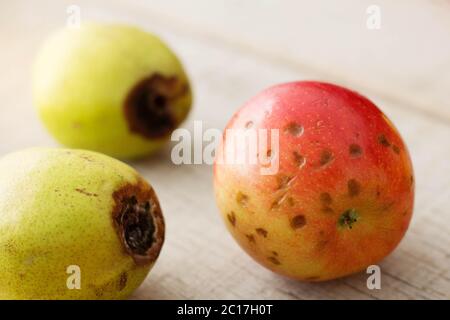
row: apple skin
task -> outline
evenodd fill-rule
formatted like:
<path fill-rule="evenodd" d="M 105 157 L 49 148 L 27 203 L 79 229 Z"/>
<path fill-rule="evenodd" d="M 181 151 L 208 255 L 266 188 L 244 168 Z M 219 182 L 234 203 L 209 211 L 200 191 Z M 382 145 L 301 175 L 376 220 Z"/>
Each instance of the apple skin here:
<path fill-rule="evenodd" d="M 214 185 L 217 204 L 229 231 L 243 249 L 260 264 L 275 272 L 295 279 L 309 281 L 322 281 L 338 278 L 358 272 L 386 257 L 399 244 L 407 229 L 412 215 L 414 198 L 414 178 L 412 165 L 407 148 L 391 121 L 368 99 L 352 91 L 332 84 L 309 81 L 301 81 L 274 86 L 265 90 L 246 103 L 230 120 L 226 129 L 279 129 L 279 154 L 271 156 L 279 158 L 279 171 L 273 175 L 261 175 L 261 164 L 234 164 L 230 161 L 218 161 L 230 143 L 225 135 L 221 147 L 217 149 L 214 171 Z M 246 141 L 236 152 L 244 152 L 248 146 Z"/>
<path fill-rule="evenodd" d="M 186 118 L 192 104 L 192 96 L 188 79 L 179 60 L 165 44 L 155 36 L 132 26 L 102 23 L 84 23 L 78 28 L 65 28 L 50 36 L 44 43 L 37 55 L 33 72 L 33 100 L 40 117 L 48 130 L 61 144 L 73 148 L 94 150 L 114 157 L 126 159 L 143 157 L 154 152 L 163 146 L 170 136 L 171 132 Z M 145 111 L 146 105 L 135 105 L 130 109 L 130 102 L 155 99 L 165 96 L 163 120 L 159 121 L 158 106 L 149 113 Z M 147 135 L 146 133 L 170 120 L 164 129 Z M 152 91 L 149 95 L 146 89 Z"/>
<path fill-rule="evenodd" d="M 144 280 L 156 261 L 164 242 L 164 221 L 159 203 L 153 188 L 131 167 L 113 158 L 91 151 L 54 148 L 32 148 L 5 155 L 0 160 L 0 299 L 123 299 L 129 296 Z M 132 213 L 124 204 L 128 197 L 134 197 L 139 203 L 151 203 L 150 213 L 154 226 L 152 234 L 153 240 L 146 252 L 138 252 L 129 245 L 130 241 L 123 229 L 125 224 L 128 234 L 134 234 L 133 225 L 125 221 L 125 216 L 130 217 Z M 78 266 L 80 270 L 81 289 L 68 289 L 67 283 L 72 273 L 67 272 L 68 266 Z M 134 244 L 143 239 L 140 235 L 134 237 Z"/>

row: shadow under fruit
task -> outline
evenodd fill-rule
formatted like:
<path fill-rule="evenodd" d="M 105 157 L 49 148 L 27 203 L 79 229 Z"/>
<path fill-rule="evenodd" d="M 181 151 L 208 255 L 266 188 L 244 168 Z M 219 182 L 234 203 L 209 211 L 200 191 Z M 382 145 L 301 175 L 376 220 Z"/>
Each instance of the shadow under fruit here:
<path fill-rule="evenodd" d="M 157 197 L 151 186 L 141 178 L 135 170 L 119 161 L 95 152 L 64 149 L 34 148 L 7 155 L 0 160 L 0 299 L 119 299 L 128 297 L 143 281 L 157 259 L 164 241 L 164 221 Z M 79 267 L 80 290 L 67 285 L 70 276 L 67 272 L 73 266 Z"/>
<path fill-rule="evenodd" d="M 406 232 L 412 215 L 414 195 L 414 179 L 412 165 L 408 151 L 398 132 L 384 114 L 370 101 L 357 93 L 335 85 L 317 82 L 307 81 L 282 84 L 267 89 L 246 103 L 232 118 L 226 128 L 244 130 L 279 129 L 279 149 L 269 143 L 266 150 L 255 150 L 250 147 L 253 142 L 241 136 L 239 144 L 231 140 L 232 135 L 226 134 L 222 146 L 218 148 L 217 159 L 214 168 L 214 180 L 216 200 L 228 229 L 242 248 L 258 262 L 273 271 L 299 280 L 320 281 L 341 277 L 363 270 L 369 265 L 377 263 L 396 247 Z M 234 148 L 235 154 L 254 152 L 263 153 L 280 164 L 276 174 L 261 175 L 263 163 L 235 163 L 223 157 L 229 148 Z"/>
<path fill-rule="evenodd" d="M 119 158 L 138 158 L 154 152 L 169 138 L 172 131 L 177 128 L 186 117 L 191 107 L 192 97 L 189 82 L 181 64 L 172 51 L 158 38 L 135 27 L 113 24 L 86 23 L 77 28 L 67 28 L 57 32 L 46 40 L 37 56 L 34 68 L 33 85 L 33 99 L 40 116 L 50 133 L 62 144 L 74 148 L 94 150 Z"/>

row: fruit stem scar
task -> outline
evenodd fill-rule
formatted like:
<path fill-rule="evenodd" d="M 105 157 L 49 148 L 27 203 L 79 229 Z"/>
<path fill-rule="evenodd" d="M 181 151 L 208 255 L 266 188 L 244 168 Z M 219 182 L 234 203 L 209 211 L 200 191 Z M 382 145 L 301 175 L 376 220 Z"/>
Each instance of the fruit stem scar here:
<path fill-rule="evenodd" d="M 115 206 L 112 212 L 113 216 L 113 222 L 125 251 L 133 258 L 136 264 L 146 264 L 154 262 L 157 258 L 161 249 L 164 238 L 164 223 L 158 201 L 153 190 L 142 182 L 137 185 L 127 185 L 114 193 L 113 198 L 115 202 Z"/>
<path fill-rule="evenodd" d="M 155 73 L 137 83 L 130 91 L 124 103 L 124 111 L 128 126 L 130 131 L 138 134 L 148 139 L 165 137 L 177 127 L 178 123 L 174 109 L 174 103 L 189 90 L 187 85 L 183 85 L 177 77 L 168 77 Z"/>
<path fill-rule="evenodd" d="M 358 221 L 359 219 L 359 215 L 356 209 L 352 208 L 347 210 L 339 217 L 338 221 L 338 225 L 341 227 L 346 227 L 350 229 L 352 229 L 354 223 Z"/>

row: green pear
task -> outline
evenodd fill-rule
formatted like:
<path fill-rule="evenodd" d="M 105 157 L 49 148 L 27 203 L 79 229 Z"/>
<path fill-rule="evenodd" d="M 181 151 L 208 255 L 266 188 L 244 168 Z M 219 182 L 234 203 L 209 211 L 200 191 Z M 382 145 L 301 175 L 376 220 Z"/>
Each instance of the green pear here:
<path fill-rule="evenodd" d="M 33 148 L 9 154 L 0 159 L 0 299 L 125 299 L 141 284 L 156 261 L 164 242 L 164 221 L 157 197 L 151 186 L 141 178 L 137 172 L 126 164 L 104 155 L 90 151 L 48 148 Z"/>
<path fill-rule="evenodd" d="M 45 41 L 36 58 L 33 74 L 33 100 L 41 119 L 49 131 L 60 143 L 69 147 L 98 151 L 119 158 L 138 158 L 152 153 L 161 147 L 189 113 L 192 97 L 189 82 L 181 64 L 175 55 L 163 42 L 153 35 L 131 26 L 114 24 L 86 23 L 77 28 L 66 28 L 57 32 Z"/>

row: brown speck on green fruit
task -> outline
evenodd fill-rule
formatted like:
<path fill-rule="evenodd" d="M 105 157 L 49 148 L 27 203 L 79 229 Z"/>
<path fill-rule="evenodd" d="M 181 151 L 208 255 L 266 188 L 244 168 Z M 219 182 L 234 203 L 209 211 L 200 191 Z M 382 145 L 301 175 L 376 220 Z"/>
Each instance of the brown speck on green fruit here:
<path fill-rule="evenodd" d="M 298 229 L 304 227 L 306 224 L 306 219 L 304 215 L 297 215 L 292 218 L 290 223 L 292 228 L 294 229 Z"/>
<path fill-rule="evenodd" d="M 122 272 L 119 278 L 118 285 L 118 290 L 121 291 L 126 287 L 128 279 L 127 273 L 126 272 Z"/>
<path fill-rule="evenodd" d="M 263 228 L 257 228 L 254 230 L 258 233 L 257 234 L 265 238 L 267 238 L 268 233 L 267 230 L 266 230 Z"/>
<path fill-rule="evenodd" d="M 347 183 L 348 191 L 348 193 L 350 197 L 354 197 L 359 195 L 361 190 L 361 186 L 359 182 L 358 181 L 354 179 L 350 179 Z"/>

